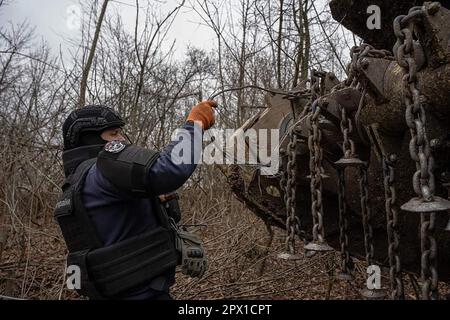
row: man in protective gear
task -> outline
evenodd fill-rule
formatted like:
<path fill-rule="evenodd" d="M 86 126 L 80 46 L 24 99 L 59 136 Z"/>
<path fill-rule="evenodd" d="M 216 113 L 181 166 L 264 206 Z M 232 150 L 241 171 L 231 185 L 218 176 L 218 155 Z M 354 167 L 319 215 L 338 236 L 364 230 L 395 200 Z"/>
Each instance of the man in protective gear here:
<path fill-rule="evenodd" d="M 214 109 L 217 105 L 212 101 L 204 101 L 193 107 L 185 123 L 174 140 L 160 152 L 140 147 L 130 143 L 121 130 L 125 123 L 111 108 L 103 106 L 89 106 L 73 111 L 66 120 L 63 126 L 64 143 L 63 164 L 66 179 L 62 188 L 63 194 L 55 209 L 55 217 L 60 227 L 68 248 L 68 265 L 78 267 L 81 274 L 81 285 L 76 291 L 92 299 L 170 299 L 169 288 L 174 284 L 175 266 L 182 265 L 182 272 L 193 277 L 202 277 L 207 267 L 205 255 L 200 239 L 196 236 L 177 227 L 180 215 L 176 192 L 194 172 L 202 149 L 194 146 L 201 142 L 204 130 L 208 130 L 215 122 Z M 179 155 L 173 152 L 175 148 L 190 151 L 190 161 L 179 161 Z"/>

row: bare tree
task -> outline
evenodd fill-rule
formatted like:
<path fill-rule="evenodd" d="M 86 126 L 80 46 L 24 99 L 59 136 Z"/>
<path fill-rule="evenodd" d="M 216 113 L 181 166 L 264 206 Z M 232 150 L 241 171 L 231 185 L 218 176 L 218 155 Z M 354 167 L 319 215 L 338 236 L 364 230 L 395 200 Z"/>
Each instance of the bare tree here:
<path fill-rule="evenodd" d="M 299 38 L 297 50 L 297 56 L 295 65 L 294 72 L 292 87 L 297 87 L 299 80 L 306 80 L 308 76 L 309 67 L 309 63 L 310 57 L 309 58 L 310 48 L 310 32 L 308 14 L 308 0 L 298 0 L 298 8 L 295 1 L 292 2 L 293 6 L 292 5 L 293 20 L 296 27 L 297 33 Z"/>
<path fill-rule="evenodd" d="M 210 49 L 188 48 L 184 57 L 174 58 L 173 43 L 167 42 L 167 33 L 185 1 L 161 14 L 159 2 L 147 0 L 131 2 L 83 1 L 86 18 L 83 22 L 80 39 L 71 39 L 72 62 L 53 55 L 48 46 L 37 41 L 28 23 L 2 25 L 0 29 L 0 124 L 3 133 L 4 145 L 0 160 L 0 292 L 17 297 L 54 299 L 79 298 L 72 292 L 64 289 L 66 251 L 62 237 L 52 221 L 53 211 L 63 179 L 61 156 L 62 148 L 61 125 L 70 110 L 90 102 L 106 104 L 118 110 L 129 124 L 125 129 L 136 143 L 159 149 L 168 143 L 174 129 L 184 122 L 191 107 L 200 100 L 219 94 L 217 128 L 236 128 L 265 106 L 265 94 L 279 88 L 287 90 L 302 84 L 311 68 L 329 69 L 344 74 L 337 55 L 345 65 L 347 49 L 353 38 L 333 21 L 326 6 L 319 0 L 232 0 L 192 0 L 191 6 L 216 35 L 216 45 Z M 184 224 L 209 224 L 204 234 L 211 257 L 213 273 L 200 282 L 190 282 L 181 278 L 176 293 L 181 297 L 265 297 L 276 287 L 261 291 L 261 285 L 275 284 L 284 291 L 287 284 L 282 281 L 289 274 L 291 283 L 298 275 L 286 269 L 281 275 L 272 273 L 270 266 L 264 269 L 264 262 L 271 253 L 262 234 L 268 231 L 268 238 L 276 247 L 278 238 L 240 204 L 226 188 L 225 178 L 214 167 L 201 166 L 181 192 L 184 202 Z M 119 12 L 115 13 L 110 7 L 124 5 L 136 7 L 135 27 L 128 31 Z M 7 2 L 0 0 L 1 9 Z"/>
<path fill-rule="evenodd" d="M 83 69 L 82 79 L 80 85 L 80 92 L 78 106 L 82 108 L 85 104 L 86 96 L 87 82 L 89 74 L 95 54 L 96 49 L 98 41 L 100 34 L 101 28 L 104 18 L 109 0 L 104 0 L 101 10 L 101 12 L 96 24 L 96 27 L 93 40 L 89 51 L 89 55 L 86 64 Z"/>

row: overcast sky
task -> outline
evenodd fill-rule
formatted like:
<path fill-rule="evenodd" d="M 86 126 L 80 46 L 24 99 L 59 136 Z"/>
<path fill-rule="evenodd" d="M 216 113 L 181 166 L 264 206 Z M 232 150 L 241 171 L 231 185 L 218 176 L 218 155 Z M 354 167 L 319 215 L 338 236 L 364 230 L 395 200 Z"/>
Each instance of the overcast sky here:
<path fill-rule="evenodd" d="M 0 11 L 0 24 L 3 25 L 10 22 L 16 24 L 26 20 L 31 24 L 29 25 L 36 27 L 36 36 L 41 37 L 47 41 L 54 50 L 58 50 L 60 44 L 65 50 L 69 44 L 63 40 L 65 39 L 76 37 L 79 31 L 75 19 L 77 10 L 79 10 L 78 0 L 9 0 L 8 5 L 3 7 Z M 181 10 L 174 23 L 169 35 L 169 40 L 176 40 L 176 57 L 182 57 L 188 44 L 202 48 L 208 48 L 207 44 L 215 38 L 212 31 L 206 27 L 199 24 L 197 14 L 186 6 Z M 120 13 L 128 28 L 132 31 L 134 26 L 135 16 L 136 12 L 134 0 L 123 0 L 117 1 L 111 0 L 108 6 L 108 12 L 116 11 Z M 161 4 L 163 12 L 169 12 L 174 9 L 181 0 L 157 1 Z M 141 1 L 141 5 L 145 5 L 145 1 Z"/>

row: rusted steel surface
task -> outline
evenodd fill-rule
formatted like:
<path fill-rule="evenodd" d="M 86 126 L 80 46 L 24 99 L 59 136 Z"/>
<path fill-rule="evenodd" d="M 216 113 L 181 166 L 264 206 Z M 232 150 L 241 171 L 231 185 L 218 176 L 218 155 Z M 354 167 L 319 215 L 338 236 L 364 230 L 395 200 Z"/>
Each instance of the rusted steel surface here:
<path fill-rule="evenodd" d="M 330 8 L 334 19 L 348 29 L 378 49 L 386 49 L 391 50 L 395 43 L 396 39 L 392 27 L 394 18 L 402 14 L 406 14 L 411 7 L 422 5 L 426 1 L 420 0 L 405 0 L 397 1 L 375 0 L 332 0 L 330 3 Z M 376 5 L 380 7 L 381 11 L 381 30 L 369 30 L 367 27 L 367 20 L 369 16 L 366 9 L 371 5 Z M 444 0 L 440 2 L 447 8 L 450 8 L 450 0 Z"/>

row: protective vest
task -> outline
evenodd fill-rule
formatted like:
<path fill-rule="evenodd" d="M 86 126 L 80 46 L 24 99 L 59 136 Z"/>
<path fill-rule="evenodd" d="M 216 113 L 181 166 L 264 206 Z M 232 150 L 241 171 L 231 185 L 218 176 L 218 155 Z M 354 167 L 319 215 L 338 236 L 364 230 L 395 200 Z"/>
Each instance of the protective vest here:
<path fill-rule="evenodd" d="M 67 262 L 68 266 L 78 266 L 81 272 L 81 288 L 76 290 L 81 294 L 96 299 L 112 297 L 122 294 L 161 275 L 177 266 L 180 261 L 180 254 L 177 248 L 176 226 L 168 216 L 165 209 L 156 198 L 152 200 L 152 207 L 160 223 L 158 227 L 150 231 L 104 248 L 96 233 L 95 228 L 82 202 L 82 190 L 88 171 L 97 160 L 98 153 L 104 146 L 78 148 L 67 152 L 63 156 L 65 167 L 66 179 L 62 188 L 63 193 L 55 209 L 55 218 L 60 227 L 69 251 Z M 144 153 L 138 151 L 135 146 L 130 146 L 127 151 L 121 155 L 122 159 L 117 161 L 122 167 L 119 177 L 132 177 L 124 183 L 130 183 L 129 187 L 140 195 L 145 193 L 139 180 L 155 160 L 157 154 L 148 150 Z M 138 155 L 133 158 L 133 154 Z"/>

